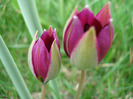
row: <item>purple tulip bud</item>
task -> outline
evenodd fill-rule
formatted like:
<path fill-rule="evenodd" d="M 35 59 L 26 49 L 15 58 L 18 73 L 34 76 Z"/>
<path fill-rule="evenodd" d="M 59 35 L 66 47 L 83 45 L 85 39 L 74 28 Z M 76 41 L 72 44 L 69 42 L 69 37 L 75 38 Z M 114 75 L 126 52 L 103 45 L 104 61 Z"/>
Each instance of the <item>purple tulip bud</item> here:
<path fill-rule="evenodd" d="M 58 74 L 60 69 L 61 63 L 60 46 L 60 44 L 56 34 L 56 29 L 52 30 L 52 27 L 50 26 L 48 31 L 44 30 L 43 34 L 41 36 L 38 40 L 36 40 L 37 34 L 37 32 L 33 40 L 29 49 L 28 56 L 28 60 L 29 66 L 32 72 L 36 78 L 42 82 L 46 82 L 51 79 L 55 78 Z"/>
<path fill-rule="evenodd" d="M 84 70 L 89 68 L 89 66 L 96 66 L 105 56 L 109 50 L 112 44 L 113 39 L 114 35 L 114 28 L 113 28 L 111 16 L 110 11 L 110 2 L 108 2 L 101 10 L 96 16 L 88 9 L 88 6 L 84 6 L 86 7 L 80 12 L 79 13 L 76 6 L 75 9 L 71 16 L 67 22 L 64 29 L 63 42 L 63 46 L 66 53 L 70 58 L 72 64 L 79 68 L 80 69 Z"/>

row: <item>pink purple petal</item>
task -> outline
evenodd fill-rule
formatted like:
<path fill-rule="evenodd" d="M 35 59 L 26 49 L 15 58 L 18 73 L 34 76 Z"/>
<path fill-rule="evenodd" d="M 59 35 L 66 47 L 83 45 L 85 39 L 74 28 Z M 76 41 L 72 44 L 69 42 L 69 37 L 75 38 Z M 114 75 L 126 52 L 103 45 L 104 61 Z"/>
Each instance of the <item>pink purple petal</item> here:
<path fill-rule="evenodd" d="M 94 15 L 86 6 L 81 12 L 77 14 L 78 17 L 82 24 L 83 29 L 84 28 L 86 24 L 91 25 L 94 19 Z M 86 28 L 86 30 L 85 33 L 87 30 Z M 88 29 L 89 29 L 89 28 L 88 27 Z"/>
<path fill-rule="evenodd" d="M 56 33 L 56 29 L 54 29 L 53 31 L 53 35 L 54 41 L 56 38 L 56 43 L 60 51 L 60 45 L 59 40 Z"/>
<path fill-rule="evenodd" d="M 91 25 L 92 26 L 94 26 L 96 31 L 97 36 L 100 31 L 101 31 L 102 27 L 101 23 L 95 18 L 94 19 Z"/>
<path fill-rule="evenodd" d="M 71 33 L 70 34 L 68 37 L 68 41 L 66 43 L 68 42 L 68 50 L 70 54 L 71 52 L 74 47 L 76 43 L 79 39 L 84 33 L 81 22 L 80 21 L 77 16 L 74 16 L 73 22 L 72 23 L 69 29 L 68 30 L 70 31 L 67 31 Z"/>
<path fill-rule="evenodd" d="M 53 36 L 50 36 L 48 32 L 46 31 L 44 31 L 41 37 L 44 42 L 46 47 L 49 53 L 50 51 L 50 49 L 52 44 L 54 40 Z"/>
<path fill-rule="evenodd" d="M 33 58 L 32 59 L 34 67 L 35 73 L 39 80 L 40 77 L 43 78 L 44 81 L 46 77 L 48 72 L 49 62 L 49 52 L 48 52 L 42 39 L 41 38 L 38 40 L 37 41 L 33 48 L 32 55 L 33 53 Z"/>
<path fill-rule="evenodd" d="M 69 18 L 66 23 L 64 28 L 63 35 L 63 46 L 64 50 L 69 57 L 69 53 L 67 51 L 66 46 L 66 42 L 67 38 L 69 31 L 68 33 L 68 28 L 69 28 L 73 20 L 73 16 L 78 14 L 78 12 L 77 5 Z"/>
<path fill-rule="evenodd" d="M 98 58 L 99 62 L 103 59 L 109 50 L 112 44 L 114 33 L 114 29 L 112 25 L 113 24 L 108 24 L 110 25 L 105 26 L 98 35 L 97 40 L 98 38 L 97 44 L 98 44 L 97 48 L 98 54 Z"/>
<path fill-rule="evenodd" d="M 96 16 L 96 17 L 101 23 L 103 27 L 108 24 L 110 23 L 111 16 L 110 9 L 110 2 L 108 2 L 100 11 Z"/>

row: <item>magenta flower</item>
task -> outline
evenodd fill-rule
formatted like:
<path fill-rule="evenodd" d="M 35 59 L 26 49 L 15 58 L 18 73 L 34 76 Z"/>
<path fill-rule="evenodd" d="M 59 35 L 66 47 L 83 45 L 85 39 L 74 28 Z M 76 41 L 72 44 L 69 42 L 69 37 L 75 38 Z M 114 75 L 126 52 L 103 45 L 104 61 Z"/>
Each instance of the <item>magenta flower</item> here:
<path fill-rule="evenodd" d="M 29 66 L 32 72 L 37 79 L 43 82 L 46 82 L 51 79 L 55 78 L 58 74 L 60 69 L 61 63 L 61 57 L 59 49 L 60 51 L 60 44 L 57 37 L 56 33 L 56 29 L 52 30 L 52 27 L 50 26 L 48 31 L 44 30 L 43 34 L 41 36 L 38 40 L 36 40 L 37 34 L 35 36 L 29 49 L 28 58 L 28 60 Z"/>
<path fill-rule="evenodd" d="M 70 57 L 71 63 L 80 69 L 84 70 L 89 68 L 89 66 L 96 66 L 105 56 L 109 50 L 112 44 L 114 34 L 114 30 L 112 25 L 112 21 L 110 11 L 110 2 L 108 2 L 101 10 L 96 16 L 88 9 L 88 6 L 84 6 L 86 7 L 80 12 L 79 13 L 76 6 L 75 9 L 73 13 L 67 22 L 65 28 L 64 27 L 63 45 L 65 51 L 68 56 Z"/>

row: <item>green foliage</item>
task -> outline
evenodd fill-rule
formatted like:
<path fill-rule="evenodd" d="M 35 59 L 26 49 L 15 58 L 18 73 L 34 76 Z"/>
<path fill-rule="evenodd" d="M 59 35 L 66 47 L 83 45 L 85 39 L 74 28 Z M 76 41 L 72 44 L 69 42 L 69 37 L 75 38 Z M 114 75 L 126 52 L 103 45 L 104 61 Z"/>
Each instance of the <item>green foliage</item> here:
<path fill-rule="evenodd" d="M 133 17 L 133 0 L 111 0 L 111 8 L 113 23 L 115 30 L 115 34 L 113 44 L 111 48 L 106 56 L 100 64 L 95 68 L 91 68 L 87 73 L 85 84 L 83 90 L 81 99 L 96 98 L 111 98 L 109 99 L 116 98 L 128 98 L 132 96 L 133 90 L 133 76 L 132 78 L 133 72 L 133 45 L 132 47 L 133 41 L 133 21 L 132 23 Z M 65 23 L 76 5 L 78 5 L 78 9 L 80 10 L 88 3 L 89 7 L 94 13 L 96 15 L 99 11 L 106 3 L 109 0 L 40 0 L 36 0 L 36 4 L 39 16 L 43 29 L 48 29 L 49 25 L 51 25 L 57 29 L 57 34 L 61 43 L 62 65 L 61 71 L 59 75 L 55 80 L 60 88 L 60 92 L 61 96 L 56 95 L 55 97 L 61 97 L 61 99 L 72 99 L 76 92 L 75 88 L 80 77 L 79 74 L 80 73 L 76 68 L 72 68 L 69 59 L 65 54 L 63 50 L 62 44 L 62 40 L 63 30 Z M 28 48 L 32 40 L 23 18 L 20 10 L 15 0 L 0 0 L 0 34 L 3 38 L 11 53 L 25 81 L 31 93 L 37 92 L 41 91 L 41 86 L 40 82 L 36 80 L 30 71 L 27 62 L 27 54 Z M 3 66 L 0 62 L 0 98 L 5 97 L 9 97 L 18 98 L 19 96 Z M 56 93 L 51 87 L 48 83 L 47 87 L 46 98 L 50 99 L 52 97 L 51 92 Z"/>
<path fill-rule="evenodd" d="M 22 99 L 32 99 L 31 95 L 28 90 L 28 88 L 27 88 L 23 79 L 20 72 L 19 71 L 16 64 L 15 63 L 10 53 L 3 40 L 1 36 L 0 37 L 0 58 L 6 70 L 9 75 L 9 76 L 11 79 L 18 93 L 21 98 Z"/>

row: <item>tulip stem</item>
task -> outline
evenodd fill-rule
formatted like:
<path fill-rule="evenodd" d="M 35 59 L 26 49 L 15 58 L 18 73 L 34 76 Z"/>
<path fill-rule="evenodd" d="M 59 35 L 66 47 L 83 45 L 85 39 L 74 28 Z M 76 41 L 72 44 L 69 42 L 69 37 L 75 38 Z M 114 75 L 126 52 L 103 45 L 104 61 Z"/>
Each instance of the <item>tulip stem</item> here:
<path fill-rule="evenodd" d="M 82 88 L 84 83 L 86 72 L 85 70 L 81 70 L 81 78 L 79 83 L 78 90 L 74 99 L 79 99 L 79 97 L 81 94 Z"/>
<path fill-rule="evenodd" d="M 41 99 L 45 99 L 46 86 L 45 82 L 44 84 L 43 82 L 42 87 Z"/>

